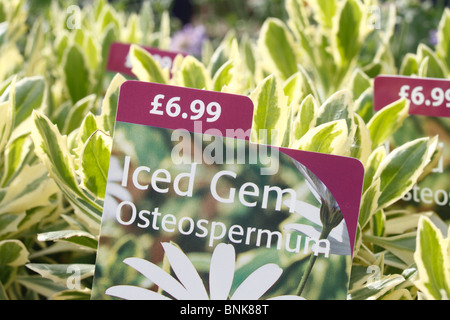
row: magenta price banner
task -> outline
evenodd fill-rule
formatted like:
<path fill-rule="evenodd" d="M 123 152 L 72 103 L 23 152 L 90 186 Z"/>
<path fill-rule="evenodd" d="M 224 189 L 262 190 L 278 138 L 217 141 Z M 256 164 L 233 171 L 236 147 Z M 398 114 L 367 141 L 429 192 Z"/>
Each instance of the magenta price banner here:
<path fill-rule="evenodd" d="M 443 79 L 417 78 L 402 76 L 379 76 L 375 78 L 374 105 L 376 111 L 399 99 L 404 98 L 410 101 L 410 114 L 440 117 L 450 117 L 450 80 Z"/>

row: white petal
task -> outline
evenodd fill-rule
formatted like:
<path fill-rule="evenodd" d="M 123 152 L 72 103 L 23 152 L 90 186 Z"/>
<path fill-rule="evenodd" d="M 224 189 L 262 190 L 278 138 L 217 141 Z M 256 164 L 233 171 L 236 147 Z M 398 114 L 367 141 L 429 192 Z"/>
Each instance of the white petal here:
<path fill-rule="evenodd" d="M 282 273 L 282 269 L 275 264 L 266 264 L 256 270 L 245 279 L 239 286 L 236 290 L 230 300 L 256 300 L 260 298 L 278 279 Z"/>
<path fill-rule="evenodd" d="M 297 200 L 295 204 L 294 212 L 304 217 L 315 224 L 322 226 L 322 223 L 320 219 L 320 208 L 303 201 Z"/>
<path fill-rule="evenodd" d="M 125 200 L 132 201 L 133 199 L 130 192 L 127 189 L 116 183 L 108 183 L 108 186 L 106 190 L 107 194 L 113 197 L 115 197 L 123 201 Z"/>
<path fill-rule="evenodd" d="M 188 291 L 174 278 L 169 274 L 159 267 L 152 263 L 146 260 L 138 258 L 128 258 L 123 261 L 139 272 L 158 286 L 176 299 L 180 300 L 189 299 Z"/>
<path fill-rule="evenodd" d="M 119 285 L 108 288 L 105 292 L 105 294 L 128 300 L 170 300 L 169 298 L 159 294 L 153 291 L 142 288 L 141 287 L 125 285 Z"/>
<path fill-rule="evenodd" d="M 117 157 L 113 156 L 112 156 L 110 160 L 108 177 L 108 181 L 121 181 L 123 174 L 123 167 L 121 166 L 119 161 Z"/>
<path fill-rule="evenodd" d="M 300 224 L 286 224 L 284 228 L 285 230 L 294 231 L 301 233 L 313 239 L 319 239 L 321 232 L 319 229 L 308 225 Z"/>
<path fill-rule="evenodd" d="M 173 245 L 169 243 L 161 243 L 164 249 L 172 269 L 180 281 L 189 293 L 189 299 L 194 300 L 208 300 L 208 295 L 201 278 L 193 265 L 189 259 L 180 249 Z"/>
<path fill-rule="evenodd" d="M 233 246 L 229 244 L 222 244 L 217 245 L 214 251 L 211 259 L 209 279 L 210 287 L 210 300 L 227 300 L 232 284 L 234 276 L 235 266 L 235 251 Z"/>
<path fill-rule="evenodd" d="M 327 239 L 329 240 L 330 244 L 330 254 L 343 255 L 351 255 L 351 251 L 349 237 L 342 233 L 342 229 L 333 229 Z M 311 226 L 300 224 L 288 224 L 283 228 L 286 230 L 299 232 L 313 239 L 319 239 L 320 235 L 320 230 Z"/>

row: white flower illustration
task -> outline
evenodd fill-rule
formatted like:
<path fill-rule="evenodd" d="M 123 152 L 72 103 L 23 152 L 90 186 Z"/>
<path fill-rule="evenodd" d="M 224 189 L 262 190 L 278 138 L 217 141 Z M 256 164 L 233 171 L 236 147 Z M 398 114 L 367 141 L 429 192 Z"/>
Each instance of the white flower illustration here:
<path fill-rule="evenodd" d="M 198 273 L 189 258 L 175 245 L 168 243 L 162 243 L 167 258 L 177 279 L 156 265 L 144 259 L 134 257 L 125 259 L 124 262 L 145 276 L 171 297 L 140 287 L 127 285 L 119 285 L 108 288 L 105 293 L 108 295 L 130 300 L 171 300 L 171 298 L 179 300 L 225 300 L 229 298 L 233 300 L 255 300 L 261 298 L 264 294 L 278 279 L 282 273 L 282 269 L 275 264 L 266 264 L 256 270 L 243 281 L 230 297 L 230 292 L 234 276 L 235 266 L 235 251 L 233 246 L 229 244 L 221 244 L 217 245 L 212 255 L 210 264 L 209 283 L 210 292 L 208 293 Z M 285 295 L 273 299 L 305 300 L 298 296 Z"/>
<path fill-rule="evenodd" d="M 118 158 L 115 156 L 111 156 L 108 175 L 107 180 L 107 186 L 105 196 L 104 207 L 103 209 L 105 217 L 109 218 L 113 218 L 116 216 L 114 214 L 120 201 L 133 201 L 132 197 L 130 193 L 126 188 L 121 186 L 120 181 L 122 180 L 123 172 L 123 168 L 120 164 Z"/>
<path fill-rule="evenodd" d="M 288 231 L 296 231 L 304 234 L 313 239 L 319 239 L 324 229 L 324 224 L 331 224 L 331 227 L 327 226 L 330 231 L 326 238 L 330 243 L 330 253 L 340 255 L 351 255 L 352 253 L 348 231 L 339 206 L 331 193 L 321 180 L 302 164 L 293 159 L 294 164 L 305 178 L 305 182 L 311 192 L 321 205 L 320 209 L 308 203 L 298 200 L 296 200 L 294 212 L 304 217 L 315 224 L 317 227 L 301 224 L 288 224 L 283 228 Z"/>
<path fill-rule="evenodd" d="M 309 220 L 318 226 L 318 227 L 297 223 L 286 224 L 283 230 L 290 231 L 294 231 L 299 232 L 313 239 L 319 239 L 322 229 L 322 223 L 320 219 L 320 209 L 308 203 L 298 200 L 297 199 L 295 206 L 294 212 Z M 349 235 L 346 227 L 345 220 L 342 220 L 337 227 L 332 230 L 327 238 L 330 243 L 330 254 L 343 255 L 351 255 L 352 251 L 351 248 Z"/>

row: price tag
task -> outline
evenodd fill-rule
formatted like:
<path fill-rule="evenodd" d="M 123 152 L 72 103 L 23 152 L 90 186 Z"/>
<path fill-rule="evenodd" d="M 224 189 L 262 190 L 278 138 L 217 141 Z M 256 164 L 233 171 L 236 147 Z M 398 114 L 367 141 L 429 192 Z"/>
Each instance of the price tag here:
<path fill-rule="evenodd" d="M 250 143 L 250 137 L 254 106 L 251 100 L 245 96 L 128 80 L 120 88 L 115 126 L 92 294 L 92 299 L 136 299 L 225 300 L 231 297 L 238 300 L 275 299 L 346 299 L 351 259 L 355 242 L 364 171 L 362 164 L 356 159 Z M 211 314 L 226 311 L 210 309 Z M 296 270 L 293 278 L 289 275 L 292 270 Z"/>
<path fill-rule="evenodd" d="M 129 56 L 130 44 L 114 42 L 112 43 L 109 51 L 107 63 L 106 67 L 107 71 L 116 72 L 122 73 L 122 74 L 135 77 L 131 70 L 132 68 Z M 172 52 L 158 49 L 153 47 L 141 46 L 142 48 L 151 53 L 154 59 L 160 62 L 162 68 L 171 70 L 173 61 L 178 54 L 184 54 L 176 52 Z"/>
<path fill-rule="evenodd" d="M 399 99 L 404 98 L 410 100 L 410 115 L 396 132 L 390 142 L 393 148 L 418 138 L 438 136 L 439 140 L 440 155 L 430 173 L 422 179 L 406 194 L 398 205 L 402 207 L 406 205 L 411 208 L 415 207 L 417 212 L 432 211 L 445 220 L 450 219 L 450 186 L 449 182 L 450 164 L 450 80 L 430 78 L 417 78 L 401 76 L 388 76 L 384 75 L 376 77 L 374 87 L 374 109 L 379 110 Z"/>
<path fill-rule="evenodd" d="M 253 104 L 249 97 L 240 95 L 221 93 L 203 90 L 158 84 L 151 84 L 144 82 L 131 80 L 124 83 L 120 90 L 119 105 L 127 107 L 118 108 L 117 115 L 117 121 L 174 129 L 183 128 L 191 132 L 201 133 L 219 131 L 221 135 L 226 136 L 230 135 L 234 137 L 236 132 L 241 131 L 249 138 L 253 114 Z"/>
<path fill-rule="evenodd" d="M 416 78 L 401 76 L 379 76 L 375 78 L 374 89 L 374 109 L 378 110 L 399 99 L 404 98 L 410 101 L 410 114 L 430 116 L 441 117 L 450 117 L 450 80 L 442 79 Z"/>

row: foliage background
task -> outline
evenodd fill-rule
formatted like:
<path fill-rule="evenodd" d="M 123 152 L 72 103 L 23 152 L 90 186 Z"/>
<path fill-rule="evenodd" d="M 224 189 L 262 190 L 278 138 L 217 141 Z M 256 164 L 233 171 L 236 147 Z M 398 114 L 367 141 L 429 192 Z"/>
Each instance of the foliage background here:
<path fill-rule="evenodd" d="M 277 128 L 286 134 L 280 145 L 286 144 L 307 150 L 354 156 L 364 161 L 367 173 L 362 205 L 359 237 L 353 263 L 350 299 L 446 299 L 450 291 L 448 225 L 427 208 L 411 208 L 399 211 L 389 205 L 398 201 L 407 186 L 384 184 L 386 175 L 401 173 L 401 182 L 416 182 L 436 159 L 436 138 L 417 139 L 405 144 L 395 144 L 388 155 L 379 147 L 391 138 L 404 123 L 408 107 L 407 101 L 399 101 L 376 115 L 371 108 L 373 78 L 380 73 L 448 78 L 450 68 L 449 37 L 450 14 L 445 1 L 396 1 L 326 0 L 330 3 L 347 4 L 341 13 L 343 22 L 321 15 L 320 1 L 195 1 L 191 24 L 205 27 L 202 55 L 177 61 L 172 79 L 136 46 L 132 50 L 133 69 L 140 80 L 161 82 L 249 95 L 253 99 L 259 115 L 266 111 L 279 114 L 270 124 L 255 116 L 256 127 L 269 129 Z M 125 77 L 104 72 L 109 45 L 114 41 L 129 42 L 169 49 L 171 41 L 184 24 L 171 14 L 172 2 L 163 0 L 139 3 L 124 1 L 107 2 L 35 1 L 15 0 L 0 2 L 0 149 L 0 298 L 8 299 L 89 299 L 99 231 L 108 163 L 118 90 Z M 367 9 L 372 3 L 382 10 L 380 29 L 367 30 Z M 72 16 L 67 10 L 73 3 L 81 9 L 81 28 L 69 28 L 67 22 Z M 394 164 L 404 160 L 415 155 L 416 163 L 404 170 Z M 345 38 L 346 32 L 358 31 L 358 38 Z M 339 81 L 327 81 L 330 75 L 339 75 Z M 300 38 L 320 34 L 306 42 Z M 435 259 L 429 260 L 426 253 L 431 251 Z M 92 159 L 98 159 L 99 166 L 92 166 Z M 197 75 L 194 79 L 184 76 L 190 73 Z M 448 134 L 448 123 L 441 125 Z M 297 28 L 304 23 L 308 28 Z"/>

